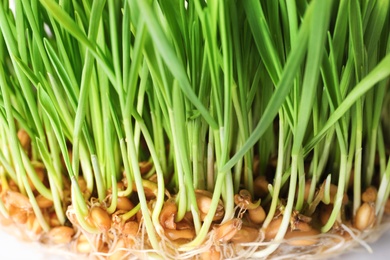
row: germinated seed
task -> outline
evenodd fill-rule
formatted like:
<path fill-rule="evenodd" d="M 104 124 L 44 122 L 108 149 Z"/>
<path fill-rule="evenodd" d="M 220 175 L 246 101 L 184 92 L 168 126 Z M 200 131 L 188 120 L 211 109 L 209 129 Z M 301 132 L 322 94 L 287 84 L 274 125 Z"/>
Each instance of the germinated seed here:
<path fill-rule="evenodd" d="M 90 216 L 91 222 L 102 232 L 107 232 L 111 227 L 111 219 L 107 211 L 100 207 L 93 207 L 92 209 L 91 207 Z"/>
<path fill-rule="evenodd" d="M 27 211 L 24 209 L 16 207 L 12 205 L 10 205 L 8 211 L 9 214 L 13 221 L 20 224 L 24 224 L 27 222 L 28 216 L 28 211 Z"/>
<path fill-rule="evenodd" d="M 189 229 L 193 229 L 194 227 L 193 222 L 190 222 L 186 219 L 185 219 L 181 220 L 182 221 L 176 223 L 176 229 L 178 230 Z"/>
<path fill-rule="evenodd" d="M 160 214 L 159 219 L 161 226 L 165 229 L 176 229 L 175 217 L 177 213 L 178 209 L 174 198 L 171 198 L 166 201 L 165 202 Z"/>
<path fill-rule="evenodd" d="M 253 209 L 248 209 L 248 215 L 250 220 L 255 224 L 262 224 L 266 217 L 266 214 L 263 208 L 259 205 L 257 208 Z"/>
<path fill-rule="evenodd" d="M 73 228 L 66 226 L 61 226 L 53 228 L 48 232 L 48 236 L 50 240 L 50 241 L 56 244 L 65 244 L 69 243 L 72 239 L 72 235 L 73 236 L 75 232 L 74 232 Z"/>
<path fill-rule="evenodd" d="M 242 208 L 247 209 L 248 207 L 248 205 L 252 204 L 252 200 L 251 195 L 248 190 L 242 189 L 244 190 L 240 190 L 238 194 L 235 194 L 234 199 L 235 205 L 237 205 L 241 207 Z"/>
<path fill-rule="evenodd" d="M 294 231 L 310 231 L 312 230 L 312 226 L 309 224 L 305 222 L 301 221 L 294 221 L 291 225 L 291 230 Z"/>
<path fill-rule="evenodd" d="M 270 240 L 274 239 L 279 229 L 282 222 L 282 217 L 277 217 L 272 220 L 267 227 L 264 232 L 265 234 L 265 239 L 269 241 Z"/>
<path fill-rule="evenodd" d="M 375 187 L 371 186 L 367 188 L 362 195 L 362 201 L 365 202 L 375 202 L 377 198 L 377 189 Z"/>
<path fill-rule="evenodd" d="M 220 225 L 216 228 L 215 229 L 215 241 L 227 242 L 234 237 L 237 232 L 241 229 L 242 225 L 242 220 L 238 218 L 234 218 Z"/>
<path fill-rule="evenodd" d="M 195 230 L 193 229 L 173 230 L 175 229 L 165 229 L 165 235 L 171 240 L 186 239 L 193 239 L 195 236 Z"/>
<path fill-rule="evenodd" d="M 251 227 L 245 226 L 243 225 L 239 231 L 231 238 L 231 241 L 235 243 L 244 243 L 255 242 L 259 236 L 259 229 Z"/>
<path fill-rule="evenodd" d="M 290 224 L 291 230 L 296 231 L 294 230 L 305 231 L 310 231 L 312 228 L 310 224 L 309 223 L 311 222 L 312 218 L 299 213 L 299 211 L 294 210 L 291 217 L 290 222 Z"/>
<path fill-rule="evenodd" d="M 195 190 L 196 199 L 198 208 L 200 212 L 200 217 L 202 221 L 204 220 L 208 213 L 210 209 L 212 200 L 212 195 L 210 192 L 201 190 L 197 190 L 196 192 Z M 222 219 L 225 213 L 224 208 L 222 201 L 219 200 L 216 211 L 215 215 L 214 213 L 213 221 L 217 221 Z"/>
<path fill-rule="evenodd" d="M 139 226 L 138 222 L 134 221 L 129 221 L 125 223 L 122 230 L 122 234 L 128 236 L 136 236 L 138 232 L 139 228 Z"/>
<path fill-rule="evenodd" d="M 365 202 L 359 208 L 356 213 L 355 219 L 355 223 L 354 223 L 356 228 L 362 231 L 372 227 L 374 224 L 376 219 L 375 212 L 375 206 L 373 203 L 369 203 Z"/>
<path fill-rule="evenodd" d="M 32 210 L 32 207 L 28 197 L 18 192 L 10 191 L 12 190 L 7 190 L 7 192 L 5 193 L 4 202 L 5 200 L 6 204 L 11 205 L 17 208 L 25 210 Z"/>
<path fill-rule="evenodd" d="M 142 181 L 143 185 L 143 189 L 145 194 L 146 199 L 149 200 L 156 198 L 158 190 L 157 183 L 147 180 L 143 179 Z M 132 185 L 132 190 L 136 192 L 137 190 L 137 188 L 134 181 Z M 125 181 L 123 180 L 122 180 L 124 183 L 126 185 Z"/>
<path fill-rule="evenodd" d="M 134 204 L 131 202 L 129 198 L 125 197 L 118 197 L 117 200 L 117 210 L 120 210 L 129 211 L 134 208 Z"/>
<path fill-rule="evenodd" d="M 153 165 L 154 164 L 150 161 L 143 161 L 138 163 L 140 169 L 140 173 L 142 174 L 146 174 L 147 173 L 152 169 Z"/>
<path fill-rule="evenodd" d="M 38 204 L 38 206 L 42 209 L 44 209 L 49 208 L 53 206 L 53 201 L 48 199 L 40 194 L 36 197 L 36 200 Z"/>

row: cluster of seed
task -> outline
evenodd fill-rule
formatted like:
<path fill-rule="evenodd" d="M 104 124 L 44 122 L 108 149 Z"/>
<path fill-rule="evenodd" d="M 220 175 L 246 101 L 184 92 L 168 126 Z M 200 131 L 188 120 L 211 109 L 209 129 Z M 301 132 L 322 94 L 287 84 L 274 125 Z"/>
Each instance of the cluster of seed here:
<path fill-rule="evenodd" d="M 1 192 L 1 199 L 9 216 L 5 216 L 0 213 L 1 225 L 8 226 L 14 224 L 15 226 L 20 227 L 20 230 L 26 231 L 26 237 L 35 240 L 39 239 L 48 243 L 61 244 L 65 244 L 70 242 L 75 232 L 73 228 L 68 226 L 62 225 L 59 221 L 53 208 L 53 201 L 39 194 L 35 198 L 41 211 L 45 221 L 50 225 L 50 232 L 45 233 L 42 228 L 33 209 L 29 198 L 25 195 L 19 192 L 16 186 L 11 181 L 8 185 L 4 185 L 4 183 L 0 186 Z"/>
<path fill-rule="evenodd" d="M 82 228 L 75 215 L 70 204 L 70 183 L 66 181 L 64 195 L 64 208 L 69 206 L 67 213 L 68 220 L 66 225 L 60 223 L 54 211 L 53 201 L 39 194 L 31 181 L 29 183 L 39 207 L 50 228 L 50 232 L 44 232 L 34 212 L 29 198 L 21 192 L 15 182 L 3 178 L 0 187 L 1 199 L 7 214 L 0 214 L 1 225 L 17 224 L 44 243 L 55 244 L 73 245 L 76 252 L 84 254 L 96 253 L 113 260 L 124 258 L 132 248 L 145 247 L 146 235 L 142 230 L 143 217 L 141 210 L 134 211 L 135 206 L 138 202 L 136 185 L 128 182 L 123 172 L 123 179 L 117 182 L 117 189 L 122 192 L 130 186 L 133 192 L 128 196 L 118 196 L 117 205 L 113 213 L 108 213 L 107 206 L 111 204 L 112 195 L 109 189 L 106 201 L 100 202 L 88 192 L 86 182 L 82 177 L 78 177 L 78 184 L 88 203 L 88 214 L 85 219 L 86 223 L 98 232 L 92 234 Z M 210 231 L 211 247 L 200 255 L 201 259 L 220 259 L 223 255 L 222 249 L 224 245 L 229 244 L 239 248 L 242 243 L 265 241 L 272 241 L 281 227 L 284 211 L 283 200 L 280 200 L 280 206 L 267 226 L 263 226 L 268 205 L 260 201 L 269 195 L 268 188 L 269 184 L 264 176 L 259 176 L 254 180 L 255 190 L 254 194 L 256 201 L 248 190 L 243 189 L 234 195 L 235 214 L 232 219 L 224 221 L 225 211 L 223 202 L 219 200 Z M 338 186 L 331 184 L 329 190 L 329 199 L 325 200 L 325 188 L 323 183 L 317 190 L 312 203 L 306 203 L 303 212 L 293 211 L 290 218 L 288 229 L 284 237 L 287 243 L 292 246 L 309 246 L 317 244 L 319 240 L 320 227 L 327 223 L 333 210 Z M 194 239 L 196 235 L 192 213 L 188 211 L 181 220 L 177 222 L 178 207 L 176 197 L 166 192 L 166 199 L 159 216 L 159 223 L 162 228 L 161 237 L 174 245 L 179 245 L 189 242 Z M 331 232 L 350 238 L 342 229 L 342 223 L 358 230 L 363 231 L 371 228 L 376 224 L 375 205 L 377 198 L 377 189 L 370 185 L 361 196 L 361 205 L 357 210 L 354 219 L 346 217 L 344 208 L 348 205 L 349 201 L 347 194 L 343 195 L 342 208 Z M 210 209 L 213 194 L 205 190 L 196 190 L 195 194 L 200 220 L 204 221 Z M 157 182 L 154 174 L 149 178 L 142 181 L 151 214 L 157 195 Z M 35 161 L 34 165 L 37 175 L 42 183 L 47 183 L 47 175 L 43 164 Z M 23 131 L 19 131 L 18 136 L 22 145 L 26 152 L 30 152 L 30 141 L 28 135 Z M 139 165 L 142 175 L 153 169 L 151 162 L 140 162 Z M 310 179 L 306 184 L 304 197 L 307 202 L 311 185 Z M 390 200 L 388 200 L 385 209 L 386 213 L 390 214 Z M 132 215 L 128 214 L 133 211 Z"/>

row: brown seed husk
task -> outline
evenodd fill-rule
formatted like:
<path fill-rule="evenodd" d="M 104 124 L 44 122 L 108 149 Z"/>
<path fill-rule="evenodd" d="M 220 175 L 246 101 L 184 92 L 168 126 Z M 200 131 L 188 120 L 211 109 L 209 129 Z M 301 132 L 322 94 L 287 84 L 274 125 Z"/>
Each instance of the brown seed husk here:
<path fill-rule="evenodd" d="M 246 226 L 242 226 L 240 230 L 231 238 L 231 241 L 235 243 L 244 243 L 255 242 L 259 236 L 259 230 L 256 228 Z"/>
<path fill-rule="evenodd" d="M 188 239 L 190 240 L 194 238 L 195 236 L 195 230 L 191 229 L 176 230 L 172 229 L 165 229 L 165 235 L 171 240 Z"/>
<path fill-rule="evenodd" d="M 117 210 L 129 211 L 134 208 L 134 204 L 131 202 L 129 198 L 125 197 L 118 197 L 117 202 Z"/>
<path fill-rule="evenodd" d="M 29 212 L 24 209 L 16 207 L 10 204 L 8 212 L 10 217 L 11 217 L 13 221 L 19 224 L 24 224 L 27 222 L 28 218 Z"/>
<path fill-rule="evenodd" d="M 358 209 L 356 213 L 354 224 L 356 228 L 362 231 L 372 227 L 374 224 L 376 220 L 375 211 L 375 207 L 374 203 L 370 203 L 364 202 Z"/>
<path fill-rule="evenodd" d="M 259 205 L 257 208 L 253 209 L 248 209 L 248 215 L 250 220 L 255 224 L 259 224 L 263 223 L 266 217 L 266 214 L 263 208 Z"/>
<path fill-rule="evenodd" d="M 147 173 L 152 169 L 153 165 L 154 164 L 150 161 L 143 161 L 138 163 L 140 169 L 140 173 L 142 174 L 146 174 Z"/>
<path fill-rule="evenodd" d="M 151 200 L 155 199 L 158 191 L 157 183 L 147 180 L 143 179 L 142 182 L 143 186 L 143 190 L 145 194 L 146 199 L 150 201 Z M 132 186 L 132 190 L 135 192 L 137 192 L 137 188 L 135 182 L 133 182 Z M 128 185 L 127 182 L 126 178 L 122 179 L 122 180 L 126 187 Z"/>
<path fill-rule="evenodd" d="M 376 201 L 377 197 L 377 189 L 375 187 L 371 186 L 367 188 L 362 195 L 362 200 L 363 202 L 374 203 Z"/>
<path fill-rule="evenodd" d="M 239 218 L 234 218 L 230 220 L 229 220 L 215 228 L 215 241 L 227 242 L 234 237 L 237 232 L 241 229 L 242 225 L 242 220 Z"/>
<path fill-rule="evenodd" d="M 177 213 L 178 209 L 174 198 L 171 198 L 166 201 L 165 202 L 160 214 L 159 219 L 161 226 L 165 229 L 172 229 L 172 230 L 176 229 L 175 217 Z"/>
<path fill-rule="evenodd" d="M 123 227 L 122 234 L 128 236 L 136 236 L 138 232 L 139 228 L 139 226 L 138 222 L 134 221 L 129 221 L 125 223 Z"/>
<path fill-rule="evenodd" d="M 74 232 L 73 228 L 66 226 L 61 226 L 53 228 L 48 232 L 48 237 L 52 243 L 59 244 L 66 244 L 70 242 L 75 232 Z"/>
<path fill-rule="evenodd" d="M 292 226 L 294 227 L 290 228 L 294 231 L 310 231 L 312 230 L 312 226 L 309 224 L 305 222 L 299 221 L 295 221 L 297 222 L 294 222 Z"/>
<path fill-rule="evenodd" d="M 92 207 L 90 211 L 90 221 L 102 232 L 107 232 L 111 227 L 111 219 L 107 211 L 100 207 Z"/>
<path fill-rule="evenodd" d="M 277 217 L 272 220 L 267 227 L 264 232 L 265 238 L 265 240 L 269 241 L 275 238 L 276 235 L 279 229 L 282 222 L 282 218 L 281 217 Z"/>
<path fill-rule="evenodd" d="M 204 220 L 207 215 L 208 211 L 209 212 L 212 200 L 212 193 L 202 190 L 196 190 L 195 192 L 197 204 L 198 208 L 200 212 L 200 217 L 202 221 Z M 213 218 L 213 221 L 217 221 L 222 219 L 224 215 L 224 208 L 223 204 L 221 200 L 219 200 L 216 211 Z"/>
<path fill-rule="evenodd" d="M 53 201 L 48 199 L 40 194 L 36 197 L 36 200 L 38 204 L 38 206 L 42 209 L 44 209 L 52 207 L 54 203 L 53 202 Z"/>
<path fill-rule="evenodd" d="M 30 202 L 28 197 L 18 192 L 7 190 L 7 191 L 5 194 L 4 200 L 6 203 L 7 204 L 17 208 L 30 211 L 31 209 L 32 211 L 32 206 Z"/>
<path fill-rule="evenodd" d="M 244 209 L 248 209 L 250 204 L 252 204 L 252 200 L 250 192 L 247 190 L 244 189 L 240 190 L 238 194 L 235 194 L 234 199 L 235 205 L 236 205 Z"/>

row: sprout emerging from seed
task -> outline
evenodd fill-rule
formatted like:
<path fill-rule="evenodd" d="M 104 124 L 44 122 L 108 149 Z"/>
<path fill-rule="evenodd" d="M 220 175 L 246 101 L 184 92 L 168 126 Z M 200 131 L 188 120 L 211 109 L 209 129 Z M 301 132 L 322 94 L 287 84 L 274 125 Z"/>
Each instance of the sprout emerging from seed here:
<path fill-rule="evenodd" d="M 251 210 L 252 209 L 256 209 L 260 204 L 260 200 L 259 200 L 255 203 L 252 202 L 252 198 L 250 193 L 248 190 L 242 189 L 244 190 L 240 190 L 239 194 L 237 194 L 234 196 L 234 200 L 236 205 L 243 209 L 247 209 Z"/>

